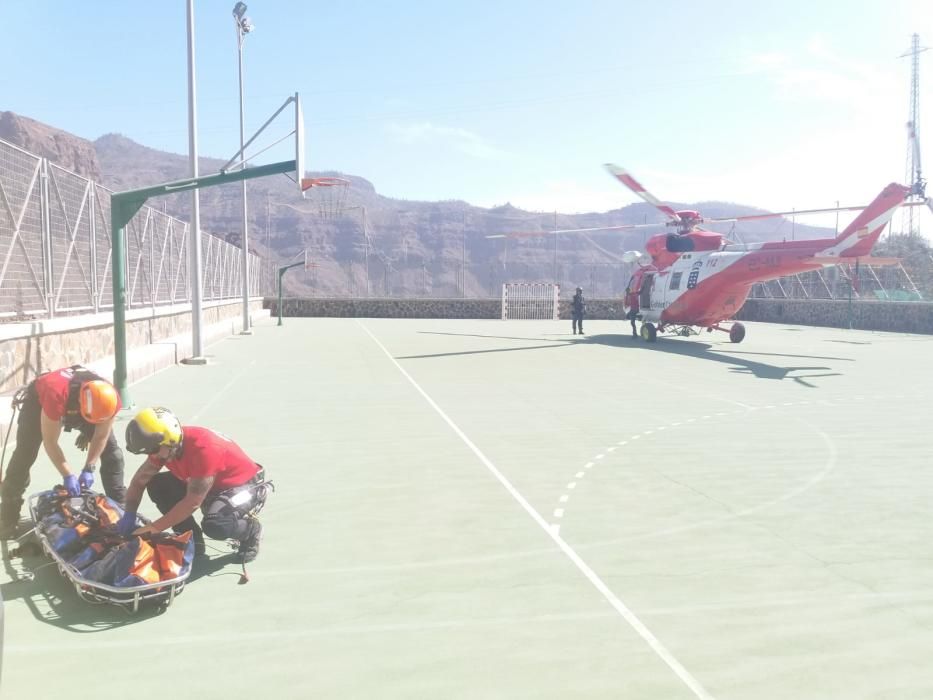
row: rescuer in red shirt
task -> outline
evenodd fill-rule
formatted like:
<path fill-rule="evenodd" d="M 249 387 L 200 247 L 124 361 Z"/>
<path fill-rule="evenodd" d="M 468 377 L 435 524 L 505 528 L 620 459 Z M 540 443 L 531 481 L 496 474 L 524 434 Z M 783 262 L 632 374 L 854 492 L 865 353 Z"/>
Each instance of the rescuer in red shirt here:
<path fill-rule="evenodd" d="M 41 374 L 18 394 L 13 403 L 19 407 L 15 449 L 12 454 L 0 491 L 0 539 L 10 539 L 15 537 L 25 491 L 30 482 L 30 470 L 38 455 L 40 446 L 44 446 L 46 453 L 61 476 L 64 485 L 72 495 L 80 495 L 82 489 L 93 487 L 96 464 L 101 462 L 101 478 L 106 495 L 122 504 L 125 492 L 123 454 L 112 431 L 115 416 L 121 406 L 119 396 L 112 384 L 88 369 L 76 365 L 71 367 Z M 59 444 L 62 430 L 79 432 L 75 444 L 88 452 L 80 476 L 75 475 Z"/>
<path fill-rule="evenodd" d="M 133 477 L 126 493 L 126 512 L 117 527 L 123 535 L 144 534 L 172 528 L 177 534 L 192 530 L 197 554 L 204 554 L 204 534 L 213 539 L 239 541 L 238 555 L 243 562 L 250 562 L 257 557 L 263 527 L 255 515 L 264 503 L 267 488 L 262 467 L 249 458 L 237 444 L 224 435 L 204 427 L 181 426 L 177 418 L 166 408 L 154 407 L 141 410 L 126 427 L 126 446 L 131 453 L 150 455 Z M 136 514 L 144 488 L 163 516 L 149 525 L 136 529 Z M 199 507 L 204 514 L 200 528 L 192 516 Z"/>

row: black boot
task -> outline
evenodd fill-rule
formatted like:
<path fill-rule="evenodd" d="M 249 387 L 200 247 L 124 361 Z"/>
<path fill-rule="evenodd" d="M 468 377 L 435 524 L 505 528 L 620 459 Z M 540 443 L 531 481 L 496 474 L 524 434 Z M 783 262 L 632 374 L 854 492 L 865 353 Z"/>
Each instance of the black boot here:
<path fill-rule="evenodd" d="M 0 540 L 6 540 L 15 539 L 18 527 L 21 508 L 23 503 L 22 499 L 16 499 L 8 498 L 0 507 Z"/>
<path fill-rule="evenodd" d="M 18 522 L 0 521 L 0 540 L 11 540 L 16 539 L 18 527 Z"/>
<path fill-rule="evenodd" d="M 250 528 L 246 537 L 240 543 L 237 554 L 239 559 L 244 563 L 248 563 L 254 561 L 258 555 L 262 533 L 262 525 L 258 519 L 250 518 Z"/>

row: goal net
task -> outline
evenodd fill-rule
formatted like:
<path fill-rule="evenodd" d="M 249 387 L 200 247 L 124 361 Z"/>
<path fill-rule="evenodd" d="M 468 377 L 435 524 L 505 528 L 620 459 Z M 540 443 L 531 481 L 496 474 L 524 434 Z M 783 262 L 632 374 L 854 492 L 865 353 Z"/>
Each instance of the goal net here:
<path fill-rule="evenodd" d="M 558 320 L 558 307 L 559 285 L 552 283 L 504 283 L 502 289 L 502 320 L 519 319 Z"/>

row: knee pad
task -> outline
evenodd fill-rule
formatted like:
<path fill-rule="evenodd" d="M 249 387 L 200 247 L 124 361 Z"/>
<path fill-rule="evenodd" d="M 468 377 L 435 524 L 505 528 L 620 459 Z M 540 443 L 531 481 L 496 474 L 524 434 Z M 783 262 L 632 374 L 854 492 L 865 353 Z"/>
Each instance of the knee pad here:
<path fill-rule="evenodd" d="M 227 539 L 235 539 L 238 528 L 238 519 L 235 513 L 216 513 L 205 515 L 201 523 L 203 534 L 212 539 L 222 540 Z"/>

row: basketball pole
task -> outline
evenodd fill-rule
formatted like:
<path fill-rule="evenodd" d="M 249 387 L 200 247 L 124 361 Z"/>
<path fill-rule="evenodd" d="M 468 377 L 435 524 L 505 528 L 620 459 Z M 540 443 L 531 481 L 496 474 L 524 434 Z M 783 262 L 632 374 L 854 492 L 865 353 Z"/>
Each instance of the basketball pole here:
<path fill-rule="evenodd" d="M 127 301 L 126 278 L 126 235 L 125 228 L 129 222 L 150 198 L 276 174 L 296 172 L 297 160 L 289 160 L 231 172 L 223 172 L 201 177 L 196 176 L 143 188 L 111 194 L 112 266 L 112 290 L 114 313 L 114 342 L 115 354 L 114 385 L 119 393 L 123 406 L 128 407 L 132 405 L 128 390 L 126 334 L 126 313 Z"/>
<path fill-rule="evenodd" d="M 286 271 L 295 267 L 307 265 L 304 261 L 302 261 L 286 265 L 278 268 L 278 321 L 277 326 L 283 326 L 283 315 L 282 311 L 283 303 L 283 278 Z"/>

